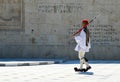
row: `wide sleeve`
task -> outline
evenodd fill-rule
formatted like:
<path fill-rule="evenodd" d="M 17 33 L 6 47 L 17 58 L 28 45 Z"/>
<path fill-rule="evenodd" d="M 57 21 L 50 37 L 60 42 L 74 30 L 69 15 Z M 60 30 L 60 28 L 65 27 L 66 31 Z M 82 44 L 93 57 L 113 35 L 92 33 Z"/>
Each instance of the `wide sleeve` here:
<path fill-rule="evenodd" d="M 75 36 L 75 40 L 77 44 L 81 43 L 82 39 L 81 36 Z"/>

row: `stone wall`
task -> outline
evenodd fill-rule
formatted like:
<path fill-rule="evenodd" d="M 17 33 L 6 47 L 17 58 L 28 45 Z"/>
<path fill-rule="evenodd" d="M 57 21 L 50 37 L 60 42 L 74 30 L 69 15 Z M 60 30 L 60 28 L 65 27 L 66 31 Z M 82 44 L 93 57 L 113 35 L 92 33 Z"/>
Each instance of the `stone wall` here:
<path fill-rule="evenodd" d="M 70 37 L 78 28 L 79 30 L 80 25 L 79 25 L 82 19 L 86 18 L 90 20 L 94 18 L 94 17 L 98 17 L 89 25 L 89 27 L 91 33 L 91 37 L 92 47 L 90 51 L 87 55 L 90 59 L 120 59 L 119 53 L 120 45 L 120 35 L 119 37 L 120 31 L 120 9 L 119 11 L 120 5 L 120 1 L 118 0 L 65 0 L 0 0 L 0 53 L 0 58 L 52 58 L 73 59 L 77 59 L 77 52 L 73 51 L 76 44 L 74 40 Z"/>

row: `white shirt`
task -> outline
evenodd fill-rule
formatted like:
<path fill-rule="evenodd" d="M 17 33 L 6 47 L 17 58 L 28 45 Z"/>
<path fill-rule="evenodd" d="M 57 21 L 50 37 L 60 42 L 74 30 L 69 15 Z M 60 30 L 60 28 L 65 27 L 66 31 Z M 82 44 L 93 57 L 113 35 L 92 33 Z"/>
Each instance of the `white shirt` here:
<path fill-rule="evenodd" d="M 82 29 L 82 30 L 79 35 L 80 36 L 75 36 L 75 40 L 77 44 L 75 48 L 75 51 L 80 51 L 89 52 L 89 50 L 91 47 L 90 40 L 87 47 L 86 44 L 86 32 L 85 34 L 84 29 Z"/>

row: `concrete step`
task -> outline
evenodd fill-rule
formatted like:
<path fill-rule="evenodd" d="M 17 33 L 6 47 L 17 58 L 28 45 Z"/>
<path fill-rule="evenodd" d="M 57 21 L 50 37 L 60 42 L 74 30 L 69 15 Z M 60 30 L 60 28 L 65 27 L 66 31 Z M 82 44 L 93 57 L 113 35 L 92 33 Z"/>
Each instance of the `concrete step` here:
<path fill-rule="evenodd" d="M 43 65 L 56 64 L 65 62 L 65 60 L 59 59 L 0 59 L 0 66 L 4 67 L 5 66 L 30 66 L 39 65 Z"/>

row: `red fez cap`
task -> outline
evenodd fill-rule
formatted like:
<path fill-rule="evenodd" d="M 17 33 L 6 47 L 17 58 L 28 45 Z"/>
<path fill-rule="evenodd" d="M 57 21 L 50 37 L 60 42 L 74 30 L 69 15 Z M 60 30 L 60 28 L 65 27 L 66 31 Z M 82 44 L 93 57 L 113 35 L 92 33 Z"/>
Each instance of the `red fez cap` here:
<path fill-rule="evenodd" d="M 87 19 L 83 19 L 82 22 L 86 22 L 88 25 L 89 23 Z"/>

